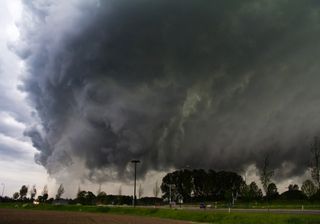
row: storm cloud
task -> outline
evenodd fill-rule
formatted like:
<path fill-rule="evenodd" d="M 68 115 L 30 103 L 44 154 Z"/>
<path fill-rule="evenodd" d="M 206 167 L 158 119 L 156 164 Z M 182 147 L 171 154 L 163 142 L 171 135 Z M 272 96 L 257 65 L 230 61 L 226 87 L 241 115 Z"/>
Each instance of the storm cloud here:
<path fill-rule="evenodd" d="M 312 138 L 320 132 L 320 78 L 319 74 L 320 34 L 320 5 L 318 1 L 283 0 L 207 1 L 185 0 L 181 1 L 119 0 L 99 1 L 24 1 L 24 23 L 20 25 L 21 39 L 15 46 L 15 50 L 25 62 L 27 72 L 23 87 L 41 122 L 38 127 L 32 126 L 25 132 L 39 151 L 35 158 L 52 174 L 82 161 L 87 169 L 86 178 L 94 181 L 118 178 L 125 180 L 130 176 L 130 160 L 134 158 L 142 161 L 139 171 L 142 175 L 151 170 L 162 171 L 174 167 L 179 168 L 187 165 L 194 168 L 205 168 L 234 170 L 238 171 L 251 164 L 259 164 L 268 153 L 272 158 L 272 166 L 279 171 L 277 175 L 288 177 L 305 173 L 309 159 L 309 146 Z"/>

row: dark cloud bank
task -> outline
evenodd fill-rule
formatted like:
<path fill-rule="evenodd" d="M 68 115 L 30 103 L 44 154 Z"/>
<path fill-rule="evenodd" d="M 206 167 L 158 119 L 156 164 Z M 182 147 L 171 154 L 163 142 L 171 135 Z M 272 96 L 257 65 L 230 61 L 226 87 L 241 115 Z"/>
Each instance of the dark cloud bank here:
<path fill-rule="evenodd" d="M 157 1 L 145 0 L 125 1 L 106 0 L 100 2 L 94 1 L 51 3 L 25 2 L 25 23 L 22 27 L 22 40 L 16 48 L 17 53 L 25 60 L 28 73 L 23 86 L 42 121 L 43 131 L 33 127 L 26 131 L 39 151 L 35 159 L 53 173 L 72 164 L 77 160 L 84 161 L 90 172 L 87 177 L 92 180 L 112 178 L 104 171 L 113 170 L 113 177 L 126 179 L 129 175 L 128 163 L 133 158 L 141 159 L 140 172 L 144 173 L 149 170 L 165 170 L 171 167 L 185 167 L 240 170 L 251 163 L 259 165 L 265 154 L 270 154 L 273 168 L 281 168 L 277 175 L 288 177 L 304 173 L 309 160 L 309 145 L 312 139 L 320 130 L 320 78 L 319 74 L 320 38 L 320 1 L 280 0 L 179 1 L 165 0 Z"/>

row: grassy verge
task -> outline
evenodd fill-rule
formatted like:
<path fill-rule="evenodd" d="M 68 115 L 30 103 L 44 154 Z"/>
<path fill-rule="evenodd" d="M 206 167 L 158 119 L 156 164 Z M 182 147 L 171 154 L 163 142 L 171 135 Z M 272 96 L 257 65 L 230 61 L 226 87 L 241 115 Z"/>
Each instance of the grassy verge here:
<path fill-rule="evenodd" d="M 201 211 L 179 210 L 169 209 L 147 208 L 116 207 L 87 206 L 65 205 L 56 206 L 52 205 L 44 205 L 34 206 L 30 205 L 26 206 L 17 206 L 12 204 L 10 205 L 1 205 L 0 207 L 26 209 L 44 210 L 65 211 L 92 212 L 108 213 L 112 214 L 144 216 L 192 221 L 197 222 L 202 222 L 220 224 L 292 224 L 320 224 L 320 216 L 300 214 L 296 215 L 282 214 L 258 213 L 230 213 L 211 211 Z"/>
<path fill-rule="evenodd" d="M 320 209 L 320 202 L 318 201 L 314 202 L 306 201 L 287 201 L 275 200 L 277 201 L 272 201 L 268 203 L 264 202 L 247 202 L 249 203 L 243 202 L 238 202 L 232 207 L 235 208 L 244 208 L 263 209 L 267 208 L 274 209 L 296 209 L 300 210 L 303 206 L 304 209 Z M 213 207 L 217 206 L 217 208 L 228 208 L 230 204 L 223 202 L 219 201 L 218 203 L 214 202 L 206 202 L 207 205 L 211 205 Z M 200 203 L 194 204 L 196 203 L 190 204 L 191 203 L 187 204 L 184 204 L 184 206 L 194 206 L 198 207 Z"/>

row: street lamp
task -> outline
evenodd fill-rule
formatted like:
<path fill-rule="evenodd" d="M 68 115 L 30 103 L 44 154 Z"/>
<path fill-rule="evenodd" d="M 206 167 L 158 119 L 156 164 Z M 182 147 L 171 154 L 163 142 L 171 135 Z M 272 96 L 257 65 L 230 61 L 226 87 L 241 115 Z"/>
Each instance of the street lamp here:
<path fill-rule="evenodd" d="M 130 162 L 134 164 L 134 194 L 133 203 L 133 207 L 135 207 L 136 203 L 136 169 L 137 163 L 140 163 L 140 160 L 133 160 Z"/>

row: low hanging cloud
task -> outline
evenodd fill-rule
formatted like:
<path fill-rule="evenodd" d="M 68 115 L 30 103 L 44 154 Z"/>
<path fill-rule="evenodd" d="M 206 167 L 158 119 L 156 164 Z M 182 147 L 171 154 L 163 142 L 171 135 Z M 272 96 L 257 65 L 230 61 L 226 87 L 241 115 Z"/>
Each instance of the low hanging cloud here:
<path fill-rule="evenodd" d="M 142 161 L 139 171 L 143 174 L 150 170 L 162 171 L 174 167 L 206 168 L 240 170 L 253 163 L 259 167 L 265 155 L 270 154 L 273 168 L 288 169 L 277 174 L 288 177 L 304 173 L 309 160 L 309 145 L 313 137 L 319 134 L 320 124 L 319 56 L 320 52 L 320 6 L 318 1 L 278 0 L 254 1 L 159 1 L 139 0 L 135 1 L 117 0 L 93 1 L 24 1 L 24 23 L 20 25 L 21 39 L 15 46 L 15 51 L 25 62 L 27 72 L 23 88 L 41 121 L 41 127 L 30 127 L 26 132 L 39 152 L 36 156 L 36 161 L 46 167 L 49 173 L 53 174 L 74 165 L 78 161 L 82 161 L 89 172 L 84 172 L 85 178 L 95 181 L 114 178 L 127 179 L 130 171 L 130 160 L 136 158 Z"/>

